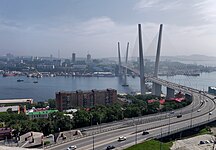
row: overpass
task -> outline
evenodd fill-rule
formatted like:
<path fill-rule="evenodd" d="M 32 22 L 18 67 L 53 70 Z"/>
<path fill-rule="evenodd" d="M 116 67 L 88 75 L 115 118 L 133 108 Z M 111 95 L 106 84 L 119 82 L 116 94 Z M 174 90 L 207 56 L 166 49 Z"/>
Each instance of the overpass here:
<path fill-rule="evenodd" d="M 202 125 L 209 123 L 216 120 L 216 105 L 213 96 L 204 92 L 200 93 L 199 90 L 193 89 L 185 86 L 181 86 L 172 86 L 179 90 L 186 91 L 191 94 L 193 98 L 193 102 L 188 106 L 184 108 L 177 110 L 172 114 L 171 112 L 167 112 L 159 113 L 151 115 L 139 117 L 116 122 L 89 127 L 84 133 L 85 135 L 81 137 L 68 139 L 68 141 L 62 143 L 58 143 L 49 147 L 46 147 L 46 149 L 54 150 L 65 149 L 72 145 L 76 145 L 78 149 L 93 149 L 93 143 L 95 150 L 100 150 L 104 149 L 109 145 L 114 145 L 118 149 L 123 149 L 127 147 L 144 141 L 148 139 L 155 138 L 159 138 L 176 133 Z M 117 141 L 119 136 L 123 136 L 127 137 L 127 140 L 120 142 Z M 150 133 L 147 135 L 142 135 L 142 131 L 146 130 Z M 179 113 L 183 114 L 181 118 L 176 117 Z M 213 112 L 211 116 L 209 112 Z"/>
<path fill-rule="evenodd" d="M 100 150 L 106 149 L 107 145 L 114 145 L 118 150 L 123 149 L 127 147 L 144 141 L 150 139 L 155 138 L 159 138 L 176 133 L 189 129 L 197 127 L 211 122 L 216 120 L 216 104 L 213 95 L 188 87 L 157 78 L 157 75 L 153 74 L 155 75 L 150 77 L 140 75 L 141 79 L 141 86 L 144 86 L 145 81 L 149 81 L 153 82 L 155 90 L 155 94 L 157 95 L 161 94 L 161 86 L 167 86 L 167 97 L 173 97 L 175 90 L 183 92 L 192 98 L 192 103 L 184 108 L 176 110 L 174 112 L 165 112 L 144 116 L 135 118 L 127 119 L 121 121 L 104 124 L 99 125 L 86 128 L 88 130 L 84 132 L 84 136 L 76 137 L 71 137 L 67 141 L 46 147 L 46 149 L 53 150 L 65 149 L 72 145 L 76 145 L 78 149 L 82 149 L 83 150 L 87 149 Z M 127 137 L 127 140 L 121 142 L 117 141 L 119 136 L 123 136 Z M 142 131 L 146 131 L 146 130 L 150 133 L 146 135 L 142 135 Z M 178 118 L 177 116 L 181 113 L 182 117 Z M 141 91 L 146 89 L 143 87 L 141 87 Z M 141 59 L 140 64 L 142 64 L 142 58 Z M 136 72 L 139 74 L 139 71 Z"/>

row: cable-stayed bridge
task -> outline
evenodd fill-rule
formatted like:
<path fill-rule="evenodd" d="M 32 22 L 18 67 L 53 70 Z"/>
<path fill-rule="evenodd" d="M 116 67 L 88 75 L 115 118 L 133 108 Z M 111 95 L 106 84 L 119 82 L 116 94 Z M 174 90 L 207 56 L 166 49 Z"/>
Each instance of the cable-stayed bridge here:
<path fill-rule="evenodd" d="M 139 60 L 140 70 L 133 69 L 128 66 L 121 63 L 120 50 L 120 44 L 118 44 L 119 64 L 119 74 L 123 76 L 123 72 L 126 73 L 125 68 L 132 71 L 140 76 L 141 94 L 145 94 L 146 90 L 145 85 L 146 80 L 153 82 L 152 93 L 159 96 L 161 95 L 161 86 L 167 87 L 166 98 L 173 97 L 175 91 L 179 91 L 183 92 L 192 99 L 192 103 L 186 107 L 176 110 L 173 112 L 163 112 L 155 114 L 122 120 L 122 121 L 108 123 L 106 124 L 97 125 L 86 128 L 85 135 L 78 138 L 71 137 L 68 141 L 61 143 L 57 143 L 54 145 L 52 145 L 45 148 L 54 150 L 65 149 L 72 145 L 76 145 L 78 149 L 82 149 L 83 150 L 87 149 L 100 150 L 106 149 L 107 145 L 114 145 L 118 150 L 123 149 L 127 147 L 144 141 L 148 139 L 161 138 L 173 134 L 181 132 L 186 130 L 191 129 L 207 124 L 216 120 L 216 105 L 215 101 L 214 96 L 202 91 L 175 83 L 160 79 L 157 75 L 160 56 L 160 49 L 162 34 L 162 25 L 160 25 L 156 59 L 155 63 L 154 74 L 150 76 L 144 76 L 144 69 L 142 45 L 141 25 L 138 25 L 139 45 Z M 124 136 L 128 139 L 120 143 L 118 140 L 119 136 Z M 142 132 L 147 130 L 150 133 L 146 135 L 142 135 Z M 179 118 L 177 116 L 180 114 L 183 116 Z"/>

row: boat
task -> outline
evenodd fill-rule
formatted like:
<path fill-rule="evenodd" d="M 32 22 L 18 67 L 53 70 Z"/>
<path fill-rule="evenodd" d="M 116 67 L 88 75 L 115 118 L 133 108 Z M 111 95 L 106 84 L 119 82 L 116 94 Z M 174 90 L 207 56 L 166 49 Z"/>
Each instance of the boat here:
<path fill-rule="evenodd" d="M 21 79 L 18 79 L 17 82 L 23 82 L 25 80 Z"/>
<path fill-rule="evenodd" d="M 200 74 L 198 73 L 184 73 L 184 75 L 189 76 L 200 76 Z"/>
<path fill-rule="evenodd" d="M 3 77 L 13 76 L 16 76 L 16 74 L 12 73 L 5 73 L 4 72 Z"/>

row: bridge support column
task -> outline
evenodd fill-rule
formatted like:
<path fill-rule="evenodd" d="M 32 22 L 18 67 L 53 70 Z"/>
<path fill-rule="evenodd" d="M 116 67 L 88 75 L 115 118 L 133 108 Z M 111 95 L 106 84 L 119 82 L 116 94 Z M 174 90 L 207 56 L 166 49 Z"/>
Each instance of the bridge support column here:
<path fill-rule="evenodd" d="M 152 88 L 152 95 L 161 96 L 161 85 L 156 83 L 153 83 Z"/>
<path fill-rule="evenodd" d="M 176 95 L 173 94 L 175 94 L 175 90 L 171 88 L 167 87 L 167 92 L 166 99 L 172 98 Z"/>

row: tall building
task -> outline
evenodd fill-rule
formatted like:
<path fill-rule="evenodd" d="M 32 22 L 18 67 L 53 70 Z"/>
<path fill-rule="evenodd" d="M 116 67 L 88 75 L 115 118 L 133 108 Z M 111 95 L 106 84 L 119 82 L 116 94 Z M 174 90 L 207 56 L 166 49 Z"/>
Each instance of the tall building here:
<path fill-rule="evenodd" d="M 106 105 L 115 103 L 117 100 L 117 91 L 114 89 L 107 89 L 105 90 L 99 90 L 83 91 L 79 90 L 70 92 L 64 92 L 66 91 L 58 92 L 56 94 L 56 106 L 59 111 L 61 111 L 69 109 L 76 107 L 84 107 L 89 108 L 99 104 L 102 105 Z"/>
<path fill-rule="evenodd" d="M 72 63 L 75 63 L 76 61 L 76 54 L 74 53 L 72 53 Z"/>
<path fill-rule="evenodd" d="M 91 55 L 89 54 L 87 54 L 87 63 L 91 62 Z"/>

